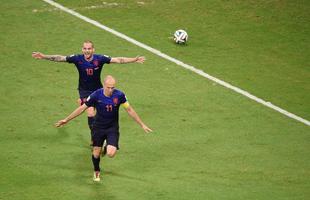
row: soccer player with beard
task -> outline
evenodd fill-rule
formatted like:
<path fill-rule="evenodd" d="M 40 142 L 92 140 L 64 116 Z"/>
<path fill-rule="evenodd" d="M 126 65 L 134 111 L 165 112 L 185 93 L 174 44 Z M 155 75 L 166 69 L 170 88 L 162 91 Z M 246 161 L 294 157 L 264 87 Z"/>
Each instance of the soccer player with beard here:
<path fill-rule="evenodd" d="M 43 59 L 56 62 L 66 62 L 75 64 L 76 67 L 79 73 L 79 83 L 78 88 L 80 99 L 79 97 L 78 102 L 81 106 L 85 102 L 88 96 L 93 92 L 102 87 L 100 75 L 104 64 L 117 63 L 121 64 L 132 63 L 143 63 L 146 59 L 142 56 L 138 56 L 133 58 L 121 57 L 111 57 L 104 55 L 94 54 L 95 50 L 93 42 L 89 40 L 85 40 L 83 44 L 82 49 L 82 54 L 68 56 L 58 55 L 46 55 L 40 52 L 33 52 L 31 57 L 38 59 Z M 94 120 L 95 110 L 92 106 L 87 108 L 88 123 L 90 130 Z"/>

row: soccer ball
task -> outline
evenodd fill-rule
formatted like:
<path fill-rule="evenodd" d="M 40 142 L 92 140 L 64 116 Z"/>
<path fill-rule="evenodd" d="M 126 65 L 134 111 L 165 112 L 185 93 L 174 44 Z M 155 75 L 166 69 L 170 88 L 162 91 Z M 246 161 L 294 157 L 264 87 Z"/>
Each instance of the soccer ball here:
<path fill-rule="evenodd" d="M 188 39 L 188 35 L 186 31 L 179 29 L 181 30 L 177 30 L 174 34 L 174 39 L 175 43 L 180 44 L 184 44 L 186 43 Z"/>

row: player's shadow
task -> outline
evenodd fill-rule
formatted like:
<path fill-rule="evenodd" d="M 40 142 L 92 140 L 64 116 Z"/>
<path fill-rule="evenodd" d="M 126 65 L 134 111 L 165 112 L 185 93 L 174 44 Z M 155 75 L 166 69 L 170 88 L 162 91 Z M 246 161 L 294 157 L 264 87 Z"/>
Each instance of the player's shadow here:
<path fill-rule="evenodd" d="M 59 143 L 58 142 L 64 141 L 68 138 L 70 137 L 70 133 L 66 128 L 62 127 L 55 130 L 50 130 L 42 133 L 42 131 L 40 130 L 35 130 L 35 133 L 38 133 L 30 140 L 35 141 L 42 141 L 40 142 L 47 144 L 45 145 L 50 145 L 55 143 L 55 142 Z"/>
<path fill-rule="evenodd" d="M 134 180 L 141 182 L 145 182 L 143 183 L 147 182 L 145 179 L 139 178 L 133 176 L 125 175 L 127 174 L 122 174 L 118 172 L 104 170 L 104 175 L 110 176 L 114 176 L 127 179 Z"/>
<path fill-rule="evenodd" d="M 66 138 L 70 135 L 69 134 L 67 131 L 66 127 L 60 127 L 62 128 L 57 128 L 56 135 L 57 136 L 64 138 Z"/>
<path fill-rule="evenodd" d="M 47 140 L 53 143 L 53 142 L 57 142 L 64 141 L 68 138 L 70 137 L 70 133 L 66 127 L 60 127 L 62 128 L 58 128 L 52 133 L 54 134 L 42 135 L 43 138 L 44 136 L 44 140 Z"/>

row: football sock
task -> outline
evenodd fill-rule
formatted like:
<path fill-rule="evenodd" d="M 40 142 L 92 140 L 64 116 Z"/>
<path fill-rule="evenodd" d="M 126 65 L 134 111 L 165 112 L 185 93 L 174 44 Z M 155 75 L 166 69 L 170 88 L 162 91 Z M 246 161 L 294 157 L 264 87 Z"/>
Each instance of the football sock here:
<path fill-rule="evenodd" d="M 94 117 L 88 117 L 88 125 L 91 131 L 92 127 L 94 121 Z"/>
<path fill-rule="evenodd" d="M 97 158 L 95 158 L 92 154 L 92 160 L 94 168 L 94 171 L 100 171 L 99 162 L 100 164 L 100 156 Z"/>

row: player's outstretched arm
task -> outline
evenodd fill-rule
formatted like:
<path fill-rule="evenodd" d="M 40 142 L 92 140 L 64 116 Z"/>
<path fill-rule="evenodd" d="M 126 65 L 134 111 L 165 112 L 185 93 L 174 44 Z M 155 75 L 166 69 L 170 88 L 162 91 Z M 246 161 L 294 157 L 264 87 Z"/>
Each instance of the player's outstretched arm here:
<path fill-rule="evenodd" d="M 75 110 L 68 116 L 64 119 L 60 120 L 57 122 L 55 124 L 56 127 L 60 127 L 66 124 L 70 121 L 78 116 L 84 112 L 87 108 L 88 107 L 84 104 L 80 106 Z"/>
<path fill-rule="evenodd" d="M 46 55 L 40 52 L 33 52 L 32 55 L 33 58 L 38 59 L 42 59 L 58 62 L 66 62 L 66 56 L 58 55 Z"/>
<path fill-rule="evenodd" d="M 126 108 L 125 108 L 130 117 L 132 117 L 142 128 L 146 133 L 152 132 L 152 129 L 151 129 L 146 125 L 143 123 L 139 116 L 131 106 L 130 105 Z"/>
<path fill-rule="evenodd" d="M 141 56 L 138 56 L 134 58 L 120 57 L 115 57 L 111 58 L 110 64 L 111 63 L 125 64 L 128 63 L 140 63 L 140 64 L 144 63 L 145 59 L 146 61 L 145 57 Z"/>

